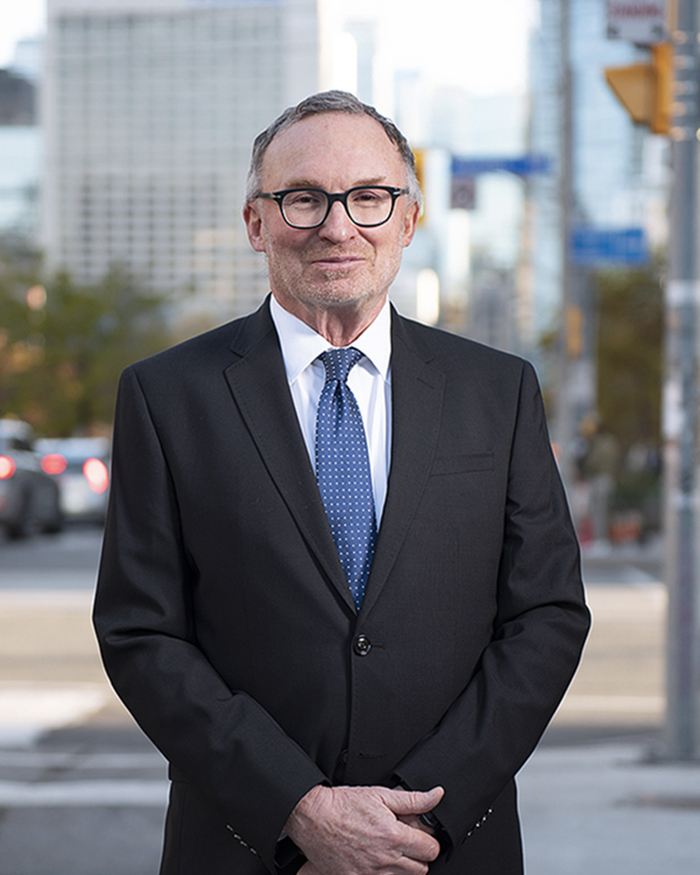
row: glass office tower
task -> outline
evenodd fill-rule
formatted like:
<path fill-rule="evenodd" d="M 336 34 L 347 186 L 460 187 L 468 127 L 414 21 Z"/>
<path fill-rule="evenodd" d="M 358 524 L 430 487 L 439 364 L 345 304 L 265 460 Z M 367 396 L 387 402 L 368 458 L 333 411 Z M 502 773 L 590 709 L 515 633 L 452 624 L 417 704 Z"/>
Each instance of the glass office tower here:
<path fill-rule="evenodd" d="M 570 56 L 573 111 L 574 223 L 601 229 L 644 227 L 652 247 L 662 246 L 666 235 L 665 216 L 668 181 L 666 138 L 653 135 L 632 122 L 605 82 L 605 68 L 647 60 L 648 53 L 625 41 L 606 38 L 606 8 L 604 0 L 567 0 L 570 14 Z M 560 22 L 563 0 L 540 0 L 540 24 L 531 41 L 529 151 L 552 158 L 552 173 L 532 177 L 529 182 L 529 196 L 533 212 L 533 238 L 532 265 L 535 295 L 535 326 L 537 335 L 550 327 L 561 303 L 561 265 L 559 167 L 562 120 L 562 52 Z"/>
<path fill-rule="evenodd" d="M 98 281 L 113 265 L 122 265 L 149 289 L 173 294 L 182 308 L 203 311 L 224 320 L 255 307 L 267 291 L 266 271 L 260 256 L 250 250 L 240 212 L 252 140 L 282 109 L 320 88 L 320 38 L 317 0 L 48 0 L 48 27 L 43 119 L 47 137 L 43 216 L 43 240 L 50 268 L 66 268 L 78 282 Z"/>

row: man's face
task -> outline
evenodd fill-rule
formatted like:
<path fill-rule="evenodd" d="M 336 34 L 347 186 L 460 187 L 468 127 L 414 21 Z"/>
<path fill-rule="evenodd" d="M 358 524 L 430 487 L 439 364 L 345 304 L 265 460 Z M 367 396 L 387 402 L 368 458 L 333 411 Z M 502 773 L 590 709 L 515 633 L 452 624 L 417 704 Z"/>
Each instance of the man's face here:
<path fill-rule="evenodd" d="M 366 309 L 380 307 L 400 265 L 402 250 L 412 239 L 418 215 L 418 206 L 403 194 L 397 201 L 389 222 L 374 228 L 360 228 L 353 224 L 340 202 L 334 204 L 325 222 L 319 228 L 299 230 L 285 224 L 276 202 L 260 198 L 245 207 L 244 215 L 252 248 L 266 253 L 272 291 L 285 309 L 304 319 L 303 313 L 357 304 Z M 405 167 L 397 147 L 389 140 L 380 124 L 367 116 L 329 113 L 306 118 L 278 134 L 265 153 L 262 168 L 262 191 L 269 192 L 298 187 L 317 187 L 331 193 L 341 193 L 355 186 L 385 185 L 403 188 L 406 184 Z"/>

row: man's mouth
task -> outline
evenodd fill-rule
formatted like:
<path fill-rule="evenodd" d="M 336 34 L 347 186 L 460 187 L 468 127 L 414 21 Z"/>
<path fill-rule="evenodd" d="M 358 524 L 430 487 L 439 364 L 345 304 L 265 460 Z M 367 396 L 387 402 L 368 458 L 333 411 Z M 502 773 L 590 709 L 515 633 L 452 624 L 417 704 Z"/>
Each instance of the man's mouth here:
<path fill-rule="evenodd" d="M 326 270 L 340 270 L 350 268 L 363 262 L 364 260 L 361 256 L 348 254 L 344 255 L 339 254 L 333 255 L 329 255 L 313 258 L 311 262 L 316 267 Z"/>

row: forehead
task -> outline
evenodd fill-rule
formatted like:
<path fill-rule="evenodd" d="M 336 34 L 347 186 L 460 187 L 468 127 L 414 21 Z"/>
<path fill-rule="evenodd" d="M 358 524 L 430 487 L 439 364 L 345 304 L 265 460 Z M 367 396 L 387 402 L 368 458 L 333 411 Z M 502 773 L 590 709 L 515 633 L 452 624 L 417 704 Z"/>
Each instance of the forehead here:
<path fill-rule="evenodd" d="M 263 189 L 270 191 L 301 185 L 313 185 L 331 190 L 343 190 L 358 184 L 374 183 L 403 186 L 405 182 L 405 168 L 398 147 L 390 141 L 381 125 L 369 116 L 338 113 L 328 113 L 309 117 L 295 123 L 275 137 L 265 153 L 262 164 Z"/>

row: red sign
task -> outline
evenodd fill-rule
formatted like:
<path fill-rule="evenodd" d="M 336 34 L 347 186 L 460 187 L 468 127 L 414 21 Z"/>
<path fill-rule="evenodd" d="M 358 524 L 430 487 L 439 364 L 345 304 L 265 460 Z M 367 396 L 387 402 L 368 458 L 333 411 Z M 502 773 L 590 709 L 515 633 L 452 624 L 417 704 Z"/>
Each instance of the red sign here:
<path fill-rule="evenodd" d="M 607 0 L 607 32 L 608 38 L 625 40 L 639 44 L 647 45 L 663 41 L 665 34 L 665 0 L 647 0 L 647 2 L 633 2 L 633 0 Z"/>

